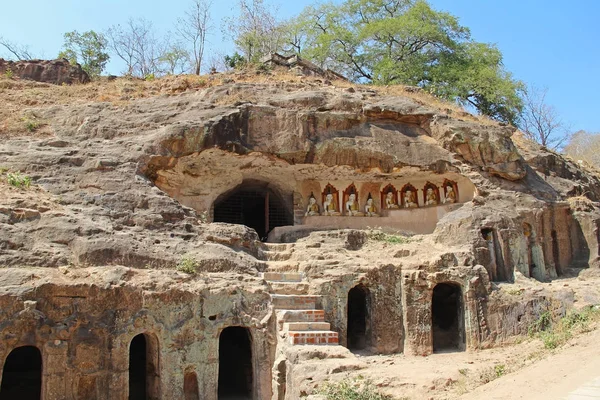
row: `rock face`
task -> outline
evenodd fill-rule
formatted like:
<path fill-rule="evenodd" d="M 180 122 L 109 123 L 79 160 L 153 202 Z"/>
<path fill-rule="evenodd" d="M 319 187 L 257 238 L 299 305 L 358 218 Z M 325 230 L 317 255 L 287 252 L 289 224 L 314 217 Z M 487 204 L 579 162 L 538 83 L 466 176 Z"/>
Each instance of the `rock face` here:
<path fill-rule="evenodd" d="M 52 136 L 16 136 L 0 143 L 0 316 L 0 369 L 11 371 L 9 354 L 25 346 L 37 347 L 43 363 L 41 386 L 45 399 L 125 399 L 142 385 L 150 398 L 218 399 L 219 393 L 262 399 L 296 399 L 311 392 L 328 374 L 367 368 L 344 347 L 377 353 L 423 355 L 447 349 L 472 351 L 509 342 L 547 310 L 559 315 L 574 304 L 574 293 L 537 289 L 537 283 L 582 273 L 581 268 L 598 266 L 599 179 L 561 157 L 512 139 L 513 129 L 471 117 L 458 119 L 415 98 L 379 94 L 368 87 L 326 86 L 316 80 L 258 83 L 226 82 L 173 94 L 112 102 L 83 102 L 28 110 L 46 123 Z M 14 183 L 17 171 L 32 178 L 30 189 Z M 528 286 L 517 296 L 505 294 L 524 281 Z M 147 363 L 135 364 L 141 353 Z"/>
<path fill-rule="evenodd" d="M 90 81 L 88 74 L 83 70 L 79 64 L 71 65 L 68 60 L 64 59 L 48 60 L 30 60 L 12 61 L 0 59 L 0 74 L 6 74 L 7 71 L 11 71 L 13 75 L 19 78 L 60 85 L 61 84 L 86 83 Z"/>

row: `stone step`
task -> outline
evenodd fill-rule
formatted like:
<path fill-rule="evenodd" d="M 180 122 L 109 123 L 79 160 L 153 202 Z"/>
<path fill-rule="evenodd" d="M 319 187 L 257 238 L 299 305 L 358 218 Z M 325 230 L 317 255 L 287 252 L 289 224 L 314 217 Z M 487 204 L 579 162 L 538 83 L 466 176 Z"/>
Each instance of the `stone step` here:
<path fill-rule="evenodd" d="M 325 318 L 325 310 L 291 310 L 277 310 L 277 320 L 283 323 L 288 322 L 324 322 Z"/>
<path fill-rule="evenodd" d="M 290 273 L 282 272 L 264 272 L 262 275 L 263 279 L 272 282 L 301 282 L 303 279 L 303 273 L 295 272 L 288 272 Z"/>
<path fill-rule="evenodd" d="M 289 331 L 287 339 L 288 343 L 295 345 L 338 345 L 339 341 L 338 334 L 337 332 L 329 331 Z"/>
<path fill-rule="evenodd" d="M 284 309 L 299 310 L 316 309 L 319 302 L 321 296 L 311 295 L 292 295 L 276 294 L 272 294 L 271 297 L 273 305 L 276 309 Z"/>
<path fill-rule="evenodd" d="M 276 251 L 267 251 L 261 250 L 260 254 L 262 255 L 261 259 L 262 259 L 266 261 L 286 261 L 291 259 L 293 254 L 293 253 L 289 251 L 282 252 Z"/>
<path fill-rule="evenodd" d="M 309 284 L 305 282 L 269 282 L 271 289 L 271 293 L 275 294 L 294 295 L 304 295 L 308 294 L 309 290 Z"/>
<path fill-rule="evenodd" d="M 271 251 L 284 251 L 292 249 L 295 245 L 292 243 L 263 243 L 264 249 L 264 250 Z"/>
<path fill-rule="evenodd" d="M 299 262 L 281 261 L 268 261 L 264 264 L 266 264 L 266 268 L 271 272 L 298 272 L 299 266 Z"/>
<path fill-rule="evenodd" d="M 287 331 L 330 331 L 331 328 L 330 323 L 326 322 L 287 322 L 283 324 L 283 329 Z"/>

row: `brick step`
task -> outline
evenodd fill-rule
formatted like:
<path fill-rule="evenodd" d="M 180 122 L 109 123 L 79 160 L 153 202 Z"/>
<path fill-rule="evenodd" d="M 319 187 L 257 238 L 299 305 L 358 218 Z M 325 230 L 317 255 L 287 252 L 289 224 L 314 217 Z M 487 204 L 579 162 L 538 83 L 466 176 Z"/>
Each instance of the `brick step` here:
<path fill-rule="evenodd" d="M 263 279 L 272 282 L 301 282 L 303 279 L 303 274 L 298 272 L 264 272 L 262 275 Z"/>
<path fill-rule="evenodd" d="M 276 309 L 300 310 L 315 309 L 317 308 L 317 305 L 320 301 L 321 296 L 309 295 L 294 295 L 272 294 L 271 297 L 273 305 Z"/>
<path fill-rule="evenodd" d="M 325 318 L 325 314 L 324 310 L 277 310 L 277 319 L 280 323 L 291 322 L 324 322 Z"/>
<path fill-rule="evenodd" d="M 269 282 L 271 289 L 271 293 L 277 294 L 292 295 L 304 295 L 308 294 L 309 290 L 309 284 L 305 282 Z"/>
<path fill-rule="evenodd" d="M 289 331 L 287 339 L 288 343 L 295 345 L 338 345 L 339 341 L 338 334 L 337 332 L 329 331 Z"/>
<path fill-rule="evenodd" d="M 330 331 L 331 328 L 330 323 L 326 322 L 287 322 L 283 324 L 283 329 L 287 331 Z"/>

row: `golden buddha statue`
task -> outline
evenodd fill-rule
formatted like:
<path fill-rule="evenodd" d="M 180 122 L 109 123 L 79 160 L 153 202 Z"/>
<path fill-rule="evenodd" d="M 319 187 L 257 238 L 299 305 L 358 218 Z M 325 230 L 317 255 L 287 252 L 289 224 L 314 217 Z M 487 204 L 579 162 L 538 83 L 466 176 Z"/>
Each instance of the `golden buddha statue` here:
<path fill-rule="evenodd" d="M 313 216 L 320 215 L 319 212 L 319 206 L 315 197 L 313 193 L 312 192 L 309 198 L 309 203 L 306 211 L 305 216 Z"/>
<path fill-rule="evenodd" d="M 405 190 L 404 198 L 405 208 L 414 208 L 418 207 L 418 206 L 415 193 L 410 189 Z"/>
<path fill-rule="evenodd" d="M 348 197 L 348 199 L 345 204 L 345 210 L 347 215 L 350 216 L 364 216 L 364 213 L 360 212 L 359 209 L 359 205 L 357 200 L 356 199 L 356 194 L 354 193 L 350 193 Z"/>
<path fill-rule="evenodd" d="M 436 194 L 430 186 L 426 191 L 425 205 L 429 206 L 432 205 L 436 205 L 438 204 L 438 200 Z"/>
<path fill-rule="evenodd" d="M 385 208 L 388 209 L 398 209 L 399 207 L 396 201 L 393 191 L 388 191 L 390 192 L 387 192 L 385 200 Z"/>
<path fill-rule="evenodd" d="M 365 215 L 369 217 L 375 217 L 379 216 L 377 213 L 376 207 L 375 207 L 373 199 L 370 193 L 369 194 L 365 207 Z"/>
<path fill-rule="evenodd" d="M 444 203 L 456 203 L 457 199 L 456 198 L 456 193 L 451 185 L 448 185 L 447 187 L 446 194 L 445 198 Z"/>
<path fill-rule="evenodd" d="M 337 211 L 338 207 L 335 201 L 334 202 L 334 197 L 332 193 L 327 193 L 323 205 L 323 214 L 321 215 L 326 215 L 333 216 L 340 215 L 340 212 Z"/>

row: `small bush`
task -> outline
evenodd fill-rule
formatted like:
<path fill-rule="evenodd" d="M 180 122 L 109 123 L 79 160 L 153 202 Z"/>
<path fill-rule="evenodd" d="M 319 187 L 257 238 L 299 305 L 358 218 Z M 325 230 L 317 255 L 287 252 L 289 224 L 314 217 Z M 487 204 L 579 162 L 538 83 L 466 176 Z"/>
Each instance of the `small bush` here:
<path fill-rule="evenodd" d="M 494 366 L 494 370 L 496 374 L 497 377 L 500 377 L 504 375 L 505 373 L 505 365 L 501 364 L 499 364 Z"/>
<path fill-rule="evenodd" d="M 337 383 L 326 382 L 317 392 L 319 394 L 325 396 L 327 400 L 391 400 L 392 397 L 379 393 L 370 381 L 361 382 L 345 380 Z"/>
<path fill-rule="evenodd" d="M 7 176 L 7 180 L 8 184 L 14 187 L 19 188 L 29 188 L 31 184 L 31 179 L 29 176 L 23 175 L 17 172 L 13 173 L 8 173 Z"/>
<path fill-rule="evenodd" d="M 557 320 L 552 320 L 550 312 L 545 312 L 530 326 L 529 331 L 530 336 L 537 335 L 542 341 L 546 349 L 553 350 L 565 344 L 574 334 L 586 332 L 590 330 L 590 324 L 593 319 L 597 319 L 600 315 L 599 310 L 593 306 L 579 311 L 570 311 L 563 317 Z"/>
<path fill-rule="evenodd" d="M 370 240 L 380 241 L 392 244 L 405 244 L 410 242 L 410 238 L 397 234 L 388 234 L 378 229 L 370 229 L 367 235 Z"/>
<path fill-rule="evenodd" d="M 12 79 L 14 75 L 13 71 L 11 69 L 7 69 L 4 74 L 5 78 L 10 79 Z"/>
<path fill-rule="evenodd" d="M 22 119 L 25 129 L 29 132 L 35 132 L 41 125 L 39 122 L 33 119 L 25 118 Z"/>
<path fill-rule="evenodd" d="M 183 257 L 182 258 L 177 265 L 176 268 L 178 271 L 183 272 L 189 274 L 195 274 L 198 266 L 198 262 L 191 256 L 188 255 Z"/>
<path fill-rule="evenodd" d="M 156 77 L 154 73 L 151 73 L 147 75 L 143 78 L 147 81 L 153 81 L 157 78 Z"/>

